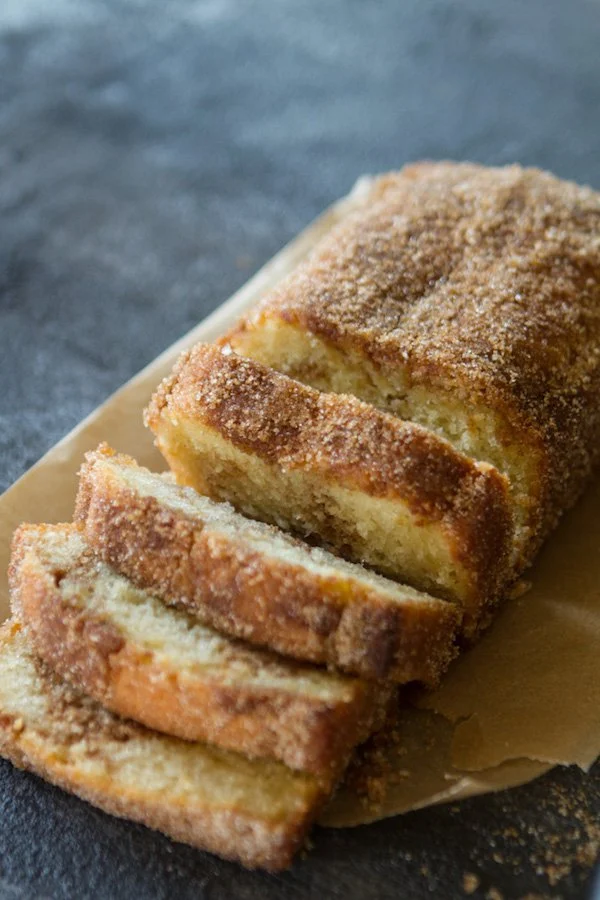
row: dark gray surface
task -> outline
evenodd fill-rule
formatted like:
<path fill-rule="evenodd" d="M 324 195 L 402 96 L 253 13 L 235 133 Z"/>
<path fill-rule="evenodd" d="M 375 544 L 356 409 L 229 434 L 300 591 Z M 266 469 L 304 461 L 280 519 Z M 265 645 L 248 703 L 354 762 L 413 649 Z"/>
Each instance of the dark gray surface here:
<path fill-rule="evenodd" d="M 128 0 L 0 0 L 0 489 L 7 486 L 97 403 L 224 299 L 281 246 L 365 171 L 380 171 L 421 156 L 535 164 L 600 188 L 600 4 L 595 0 L 348 2 Z M 462 896 L 464 871 L 481 874 L 480 898 L 494 885 L 509 899 L 535 892 L 552 897 L 584 897 L 591 889 L 581 866 L 553 886 L 535 870 L 554 834 L 571 850 L 582 843 L 581 822 L 600 813 L 600 773 L 559 772 L 518 791 L 427 811 L 349 832 L 317 831 L 313 853 L 281 878 L 252 874 L 106 816 L 28 776 L 0 764 L 0 895 L 8 897 L 129 897 L 264 898 L 279 897 L 408 898 Z"/>

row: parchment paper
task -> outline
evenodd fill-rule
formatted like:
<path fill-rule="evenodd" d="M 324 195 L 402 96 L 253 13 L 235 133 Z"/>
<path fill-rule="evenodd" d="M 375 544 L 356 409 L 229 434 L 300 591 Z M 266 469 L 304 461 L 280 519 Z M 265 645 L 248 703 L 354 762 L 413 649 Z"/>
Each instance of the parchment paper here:
<path fill-rule="evenodd" d="M 483 640 L 455 663 L 438 691 L 415 698 L 419 708 L 405 708 L 397 729 L 400 739 L 379 747 L 385 776 L 379 779 L 377 805 L 367 805 L 352 787 L 342 787 L 321 820 L 337 827 L 355 825 L 424 806 L 510 787 L 531 780 L 557 763 L 590 767 L 600 750 L 600 482 L 595 480 L 578 506 L 567 515 L 527 576 L 533 587 L 522 596 L 507 603 Z M 137 375 L 63 439 L 0 498 L 0 621 L 9 613 L 6 576 L 11 534 L 20 521 L 55 522 L 71 520 L 78 470 L 84 453 L 103 440 L 155 470 L 165 466 L 143 425 L 141 412 L 160 380 L 167 374 L 179 353 L 199 340 L 211 341 L 224 332 L 247 306 L 255 302 L 308 253 L 321 236 L 364 197 L 368 180 L 361 180 L 353 193 L 326 212 L 274 258 L 225 304 Z"/>

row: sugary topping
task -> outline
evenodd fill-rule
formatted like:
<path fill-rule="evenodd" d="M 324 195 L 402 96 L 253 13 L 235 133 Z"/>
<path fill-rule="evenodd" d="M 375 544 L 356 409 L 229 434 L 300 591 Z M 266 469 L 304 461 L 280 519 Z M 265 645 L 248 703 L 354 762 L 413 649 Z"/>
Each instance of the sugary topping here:
<path fill-rule="evenodd" d="M 492 400 L 509 399 L 513 408 L 544 429 L 574 419 L 586 409 L 584 400 L 600 364 L 600 194 L 537 170 L 514 167 L 492 169 L 470 164 L 423 163 L 377 179 L 369 202 L 334 229 L 312 256 L 269 297 L 256 316 L 274 312 L 343 347 L 356 346 L 383 367 L 405 366 L 413 380 L 444 384 Z"/>

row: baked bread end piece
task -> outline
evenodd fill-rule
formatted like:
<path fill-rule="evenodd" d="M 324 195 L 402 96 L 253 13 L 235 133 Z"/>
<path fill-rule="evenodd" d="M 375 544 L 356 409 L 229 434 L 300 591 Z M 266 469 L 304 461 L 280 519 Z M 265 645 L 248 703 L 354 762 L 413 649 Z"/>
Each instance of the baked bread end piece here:
<path fill-rule="evenodd" d="M 310 775 L 294 772 L 277 763 L 250 760 L 238 754 L 166 737 L 113 715 L 58 678 L 31 654 L 19 623 L 13 620 L 0 629 L 0 754 L 19 767 L 27 769 L 113 815 L 136 821 L 180 841 L 246 865 L 276 871 L 288 867 L 325 799 L 322 786 Z"/>

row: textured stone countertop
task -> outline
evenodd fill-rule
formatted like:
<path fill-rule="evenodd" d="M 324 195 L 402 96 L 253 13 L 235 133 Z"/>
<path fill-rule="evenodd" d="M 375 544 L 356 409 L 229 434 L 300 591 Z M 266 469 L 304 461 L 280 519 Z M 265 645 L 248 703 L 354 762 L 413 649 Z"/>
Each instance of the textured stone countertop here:
<path fill-rule="evenodd" d="M 373 0 L 277 0 L 0 0 L 0 489 L 6 487 L 99 402 L 219 303 L 361 174 L 389 169 L 419 157 L 531 163 L 600 188 L 600 4 L 595 0 Z M 138 827 L 119 822 L 0 761 L 0 896 L 10 898 L 257 898 L 445 898 L 590 897 L 593 848 L 583 832 L 600 814 L 600 772 L 557 771 L 522 789 L 420 812 L 350 831 L 315 830 L 313 852 L 280 877 L 248 872 Z"/>

